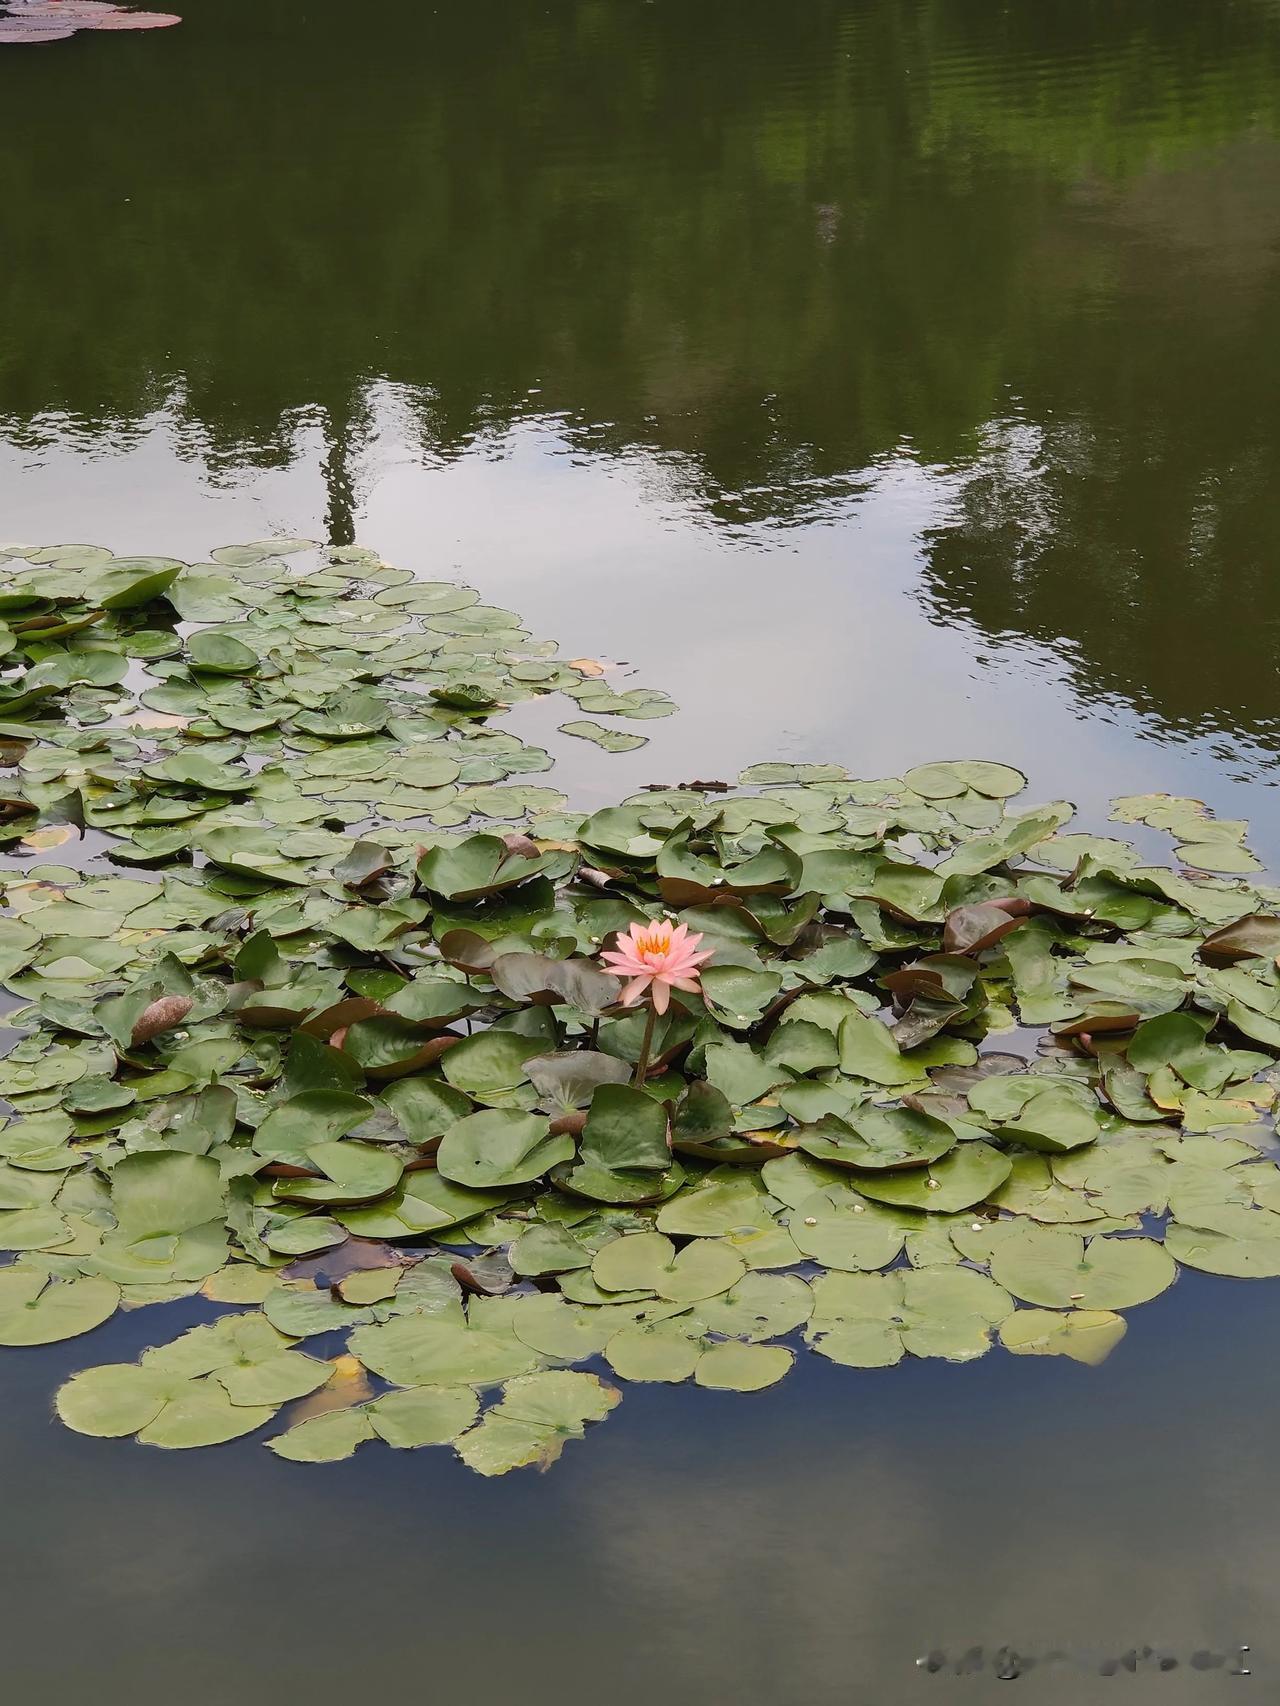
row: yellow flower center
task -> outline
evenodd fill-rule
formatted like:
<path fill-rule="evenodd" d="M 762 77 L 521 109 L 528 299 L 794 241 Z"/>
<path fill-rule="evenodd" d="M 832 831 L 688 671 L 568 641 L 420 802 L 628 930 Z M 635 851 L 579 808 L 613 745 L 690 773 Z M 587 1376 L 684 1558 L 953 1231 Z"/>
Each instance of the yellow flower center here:
<path fill-rule="evenodd" d="M 664 955 L 670 951 L 672 936 L 672 927 L 668 925 L 657 925 L 643 932 L 637 938 L 637 952 L 643 955 Z"/>

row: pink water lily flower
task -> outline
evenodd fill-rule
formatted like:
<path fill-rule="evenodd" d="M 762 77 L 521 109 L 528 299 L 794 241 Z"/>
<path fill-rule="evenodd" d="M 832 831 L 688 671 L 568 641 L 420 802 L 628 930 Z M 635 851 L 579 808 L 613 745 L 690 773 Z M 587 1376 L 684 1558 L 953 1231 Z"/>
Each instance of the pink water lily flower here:
<path fill-rule="evenodd" d="M 659 921 L 631 925 L 629 931 L 618 936 L 616 949 L 604 952 L 600 957 L 611 972 L 627 981 L 621 996 L 622 1005 L 631 1006 L 649 992 L 654 1010 L 659 1014 L 666 1013 L 672 988 L 694 993 L 699 989 L 700 967 L 713 957 L 713 951 L 696 952 L 703 935 L 689 933 L 687 925 L 665 918 Z"/>

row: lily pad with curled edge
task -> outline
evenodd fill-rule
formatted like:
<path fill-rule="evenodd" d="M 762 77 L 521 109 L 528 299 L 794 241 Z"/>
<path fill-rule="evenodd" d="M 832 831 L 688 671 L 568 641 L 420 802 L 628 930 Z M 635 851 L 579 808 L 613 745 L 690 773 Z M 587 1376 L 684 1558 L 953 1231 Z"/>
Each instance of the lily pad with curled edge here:
<path fill-rule="evenodd" d="M 617 1206 L 648 1204 L 664 1201 L 680 1188 L 687 1175 L 677 1162 L 664 1172 L 608 1168 L 589 1157 L 572 1166 L 567 1163 L 555 1169 L 551 1176 L 552 1183 L 567 1193 L 594 1202 Z"/>
<path fill-rule="evenodd" d="M 1098 1366 L 1124 1337 L 1127 1327 L 1123 1316 L 1104 1310 L 1069 1310 L 1063 1313 L 1038 1309 L 1021 1309 L 1006 1317 L 998 1327 L 1000 1341 L 1007 1350 L 1018 1355 L 1062 1355 L 1089 1366 Z"/>
<path fill-rule="evenodd" d="M 843 1017 L 839 1030 L 840 1068 L 843 1073 L 881 1085 L 897 1087 L 924 1078 L 923 1070 L 906 1059 L 888 1028 L 879 1020 L 854 1009 Z"/>
<path fill-rule="evenodd" d="M 567 1227 L 534 1225 L 520 1235 L 510 1247 L 509 1257 L 513 1271 L 520 1276 L 532 1277 L 562 1273 L 591 1266 L 592 1252 Z"/>
<path fill-rule="evenodd" d="M 798 1248 L 828 1269 L 847 1271 L 874 1270 L 885 1266 L 900 1254 L 913 1219 L 852 1195 L 840 1197 L 819 1190 L 790 1212 L 787 1229 Z"/>
<path fill-rule="evenodd" d="M 615 1373 L 627 1381 L 643 1382 L 680 1383 L 692 1375 L 703 1350 L 699 1335 L 690 1332 L 688 1323 L 680 1320 L 628 1323 L 613 1332 L 604 1346 L 604 1356 Z"/>
<path fill-rule="evenodd" d="M 305 1419 L 283 1433 L 262 1442 L 279 1457 L 298 1463 L 320 1463 L 341 1461 L 351 1457 L 359 1445 L 378 1437 L 371 1414 L 372 1405 L 362 1405 L 325 1412 Z"/>
<path fill-rule="evenodd" d="M 157 557 L 137 557 L 133 558 L 116 558 L 92 572 L 84 591 L 85 597 L 94 605 L 105 610 L 123 610 L 136 608 L 149 603 L 161 596 L 178 577 L 187 565 L 176 560 Z"/>
<path fill-rule="evenodd" d="M 1002 1125 L 999 1135 L 1003 1141 L 1013 1140 L 1027 1148 L 1050 1154 L 1061 1154 L 1081 1148 L 1096 1141 L 1102 1125 L 1101 1109 L 1082 1107 L 1076 1094 L 1049 1084 L 1026 1102 L 1018 1116 Z"/>
<path fill-rule="evenodd" d="M 473 1425 L 479 1412 L 479 1401 L 474 1391 L 466 1386 L 441 1387 L 423 1386 L 387 1393 L 367 1408 L 367 1415 L 378 1436 L 396 1449 L 412 1449 L 451 1442 Z"/>
<path fill-rule="evenodd" d="M 306 1164 L 323 1173 L 325 1177 L 283 1178 L 274 1181 L 273 1194 L 276 1198 L 294 1203 L 344 1206 L 376 1200 L 396 1188 L 402 1173 L 401 1160 L 384 1147 L 355 1141 L 311 1143 L 306 1150 Z"/>
<path fill-rule="evenodd" d="M 694 1372 L 695 1384 L 709 1389 L 742 1392 L 752 1392 L 765 1389 L 783 1378 L 794 1365 L 794 1353 L 784 1346 L 726 1342 L 709 1347 L 699 1356 Z"/>
<path fill-rule="evenodd" d="M 725 1294 L 697 1305 L 694 1312 L 697 1319 L 708 1331 L 754 1343 L 781 1336 L 800 1326 L 809 1319 L 813 1306 L 813 1297 L 808 1283 L 796 1276 L 749 1272 Z"/>
<path fill-rule="evenodd" d="M 727 1291 L 746 1271 L 744 1262 L 735 1253 L 716 1240 L 696 1239 L 677 1253 L 672 1242 L 659 1232 L 626 1234 L 601 1247 L 592 1261 L 592 1275 L 599 1289 L 609 1292 L 651 1291 L 671 1302 L 694 1303 Z"/>
<path fill-rule="evenodd" d="M 1150 1300 L 1168 1287 L 1176 1277 L 1176 1265 L 1162 1244 L 1148 1238 L 1094 1237 L 1087 1244 L 1080 1235 L 1061 1226 L 1019 1226 L 993 1252 L 990 1262 L 992 1277 L 1022 1301 L 1050 1308 L 1122 1309 Z"/>
<path fill-rule="evenodd" d="M 984 1201 L 1010 1177 L 1012 1160 L 985 1143 L 976 1140 L 965 1143 L 926 1167 L 898 1172 L 859 1172 L 854 1176 L 858 1190 L 866 1196 L 888 1205 L 951 1214 Z"/>
<path fill-rule="evenodd" d="M 775 1223 L 768 1207 L 768 1194 L 755 1173 L 737 1167 L 725 1167 L 715 1171 L 702 1183 L 684 1189 L 666 1202 L 659 1211 L 656 1224 L 659 1232 L 686 1237 L 713 1237 L 737 1231 L 773 1231 Z"/>
<path fill-rule="evenodd" d="M 207 628 L 192 634 L 187 643 L 187 656 L 193 668 L 230 676 L 243 676 L 255 673 L 260 665 L 259 655 L 239 636 L 223 629 Z"/>
<path fill-rule="evenodd" d="M 1231 965 L 1242 959 L 1263 958 L 1274 959 L 1280 955 L 1280 915 L 1254 913 L 1245 915 L 1206 936 L 1199 946 L 1198 955 L 1205 964 L 1215 966 Z"/>
<path fill-rule="evenodd" d="M 936 1161 L 957 1145 L 954 1129 L 938 1118 L 906 1108 L 885 1109 L 869 1106 L 854 1110 L 844 1119 L 829 1115 L 812 1126 L 800 1128 L 799 1145 L 808 1154 L 833 1166 L 889 1171 L 920 1167 Z"/>
<path fill-rule="evenodd" d="M 489 1189 L 520 1185 L 540 1178 L 557 1164 L 571 1160 L 576 1150 L 571 1135 L 551 1136 L 546 1117 L 495 1108 L 471 1115 L 455 1124 L 444 1137 L 437 1152 L 437 1168 L 442 1177 L 470 1189 Z"/>
<path fill-rule="evenodd" d="M 405 1238 L 435 1232 L 467 1222 L 500 1206 L 508 1200 L 510 1192 L 501 1190 L 474 1190 L 451 1181 L 432 1168 L 405 1173 L 400 1186 L 390 1196 L 374 1204 L 336 1209 L 334 1218 L 353 1235 L 371 1238 Z"/>
<path fill-rule="evenodd" d="M 534 1465 L 545 1467 L 558 1459 L 567 1441 L 584 1437 L 586 1423 L 603 1420 L 622 1397 L 618 1391 L 595 1375 L 571 1371 L 550 1371 L 508 1381 L 502 1401 L 487 1413 L 479 1425 L 461 1436 L 454 1449 L 470 1468 L 486 1476 L 500 1475 L 518 1467 Z"/>
<path fill-rule="evenodd" d="M 431 1315 L 414 1314 L 396 1317 L 385 1323 L 357 1327 L 351 1334 L 347 1347 L 369 1370 L 397 1386 L 495 1384 L 538 1366 L 538 1354 L 509 1333 L 481 1331 L 448 1312 Z"/>
<path fill-rule="evenodd" d="M 805 1336 L 810 1346 L 832 1360 L 855 1367 L 892 1367 L 905 1352 L 955 1361 L 970 1361 L 989 1349 L 992 1327 L 1013 1309 L 1008 1293 L 986 1276 L 964 1267 L 935 1266 L 884 1273 L 827 1273 L 813 1282 L 814 1308 Z"/>
<path fill-rule="evenodd" d="M 417 867 L 419 882 L 431 893 L 450 901 L 467 902 L 504 892 L 536 876 L 560 877 L 572 869 L 574 855 L 553 851 L 531 854 L 510 851 L 500 836 L 476 833 L 453 845 L 428 848 L 420 857 Z"/>
<path fill-rule="evenodd" d="M 543 1005 L 567 1005 L 582 1013 L 598 1015 L 617 1004 L 622 991 L 621 980 L 579 955 L 560 960 L 543 954 L 514 952 L 497 955 L 489 968 L 489 977 L 504 996 L 516 1002 Z"/>
<path fill-rule="evenodd" d="M 1064 872 L 1073 871 L 1084 857 L 1100 861 L 1113 871 L 1120 872 L 1138 863 L 1139 855 L 1130 844 L 1111 838 L 1081 833 L 1053 834 L 1037 844 L 1032 855 L 1036 863 Z"/>
<path fill-rule="evenodd" d="M 1280 1278 L 1280 1241 L 1269 1226 L 1261 1235 L 1253 1234 L 1252 1223 L 1241 1219 L 1239 1231 L 1229 1232 L 1204 1229 L 1172 1222 L 1166 1227 L 1164 1242 L 1170 1256 L 1186 1266 L 1205 1272 L 1239 1278 Z M 1255 1218 L 1263 1211 L 1251 1211 Z"/>
<path fill-rule="evenodd" d="M 1055 1178 L 1047 1158 L 1038 1154 L 1022 1154 L 1011 1157 L 1011 1174 L 990 1196 L 992 1206 L 1045 1223 L 1085 1223 L 1103 1219 L 1104 1211 L 1082 1193 L 1070 1189 Z"/>
<path fill-rule="evenodd" d="M 53 1280 L 37 1269 L 12 1266 L 0 1270 L 0 1346 L 24 1346 L 48 1344 L 74 1338 L 102 1324 L 115 1312 L 120 1300 L 120 1289 L 111 1281 L 96 1278 Z"/>

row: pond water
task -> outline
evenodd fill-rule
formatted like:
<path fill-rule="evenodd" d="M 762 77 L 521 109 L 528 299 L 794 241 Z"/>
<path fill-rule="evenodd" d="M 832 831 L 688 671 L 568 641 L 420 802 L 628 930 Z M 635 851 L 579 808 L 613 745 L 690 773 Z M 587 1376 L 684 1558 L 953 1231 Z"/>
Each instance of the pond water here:
<path fill-rule="evenodd" d="M 278 530 L 369 544 L 414 572 L 469 581 L 575 656 L 622 659 L 681 706 L 637 753 L 569 752 L 535 704 L 516 726 L 554 746 L 557 784 L 591 808 L 647 783 L 731 774 L 757 759 L 833 760 L 869 777 L 956 752 L 1006 760 L 1101 829 L 1112 795 L 1169 789 L 1252 821 L 1259 856 L 1280 865 L 1276 657 L 1280 648 L 1280 6 L 1272 0 L 997 3 L 993 0 L 743 0 L 341 5 L 334 0 L 188 0 L 181 28 L 0 50 L 0 536 L 185 556 Z M 1101 1368 L 1009 1358 L 861 1373 L 802 1358 L 792 1379 L 756 1397 L 643 1387 L 551 1473 L 480 1482 L 446 1453 L 368 1454 L 322 1470 L 281 1463 L 252 1441 L 174 1457 L 60 1431 L 47 1397 L 67 1371 L 153 1342 L 148 1311 L 83 1344 L 3 1354 L 0 1445 L 10 1569 L 0 1614 L 11 1686 L 30 1702 L 175 1693 L 194 1704 L 429 1691 L 553 1702 L 734 1699 L 761 1706 L 997 1697 L 993 1673 L 928 1675 L 916 1656 L 984 1644 L 1118 1654 L 1148 1642 L 1179 1654 L 1178 1670 L 1102 1681 L 1064 1665 L 1019 1679 L 1032 1699 L 1208 1700 L 1249 1685 L 1190 1656 L 1252 1644 L 1255 1689 L 1280 1665 L 1275 1429 L 1280 1288 L 1183 1273 Z"/>

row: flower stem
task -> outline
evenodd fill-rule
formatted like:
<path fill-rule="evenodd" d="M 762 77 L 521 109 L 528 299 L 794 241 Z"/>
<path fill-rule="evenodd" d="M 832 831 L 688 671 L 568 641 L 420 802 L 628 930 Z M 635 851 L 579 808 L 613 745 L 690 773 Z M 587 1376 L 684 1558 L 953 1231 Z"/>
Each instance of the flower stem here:
<path fill-rule="evenodd" d="M 657 1014 L 655 1007 L 650 1003 L 633 1082 L 633 1087 L 643 1087 L 648 1072 L 650 1056 Z"/>

